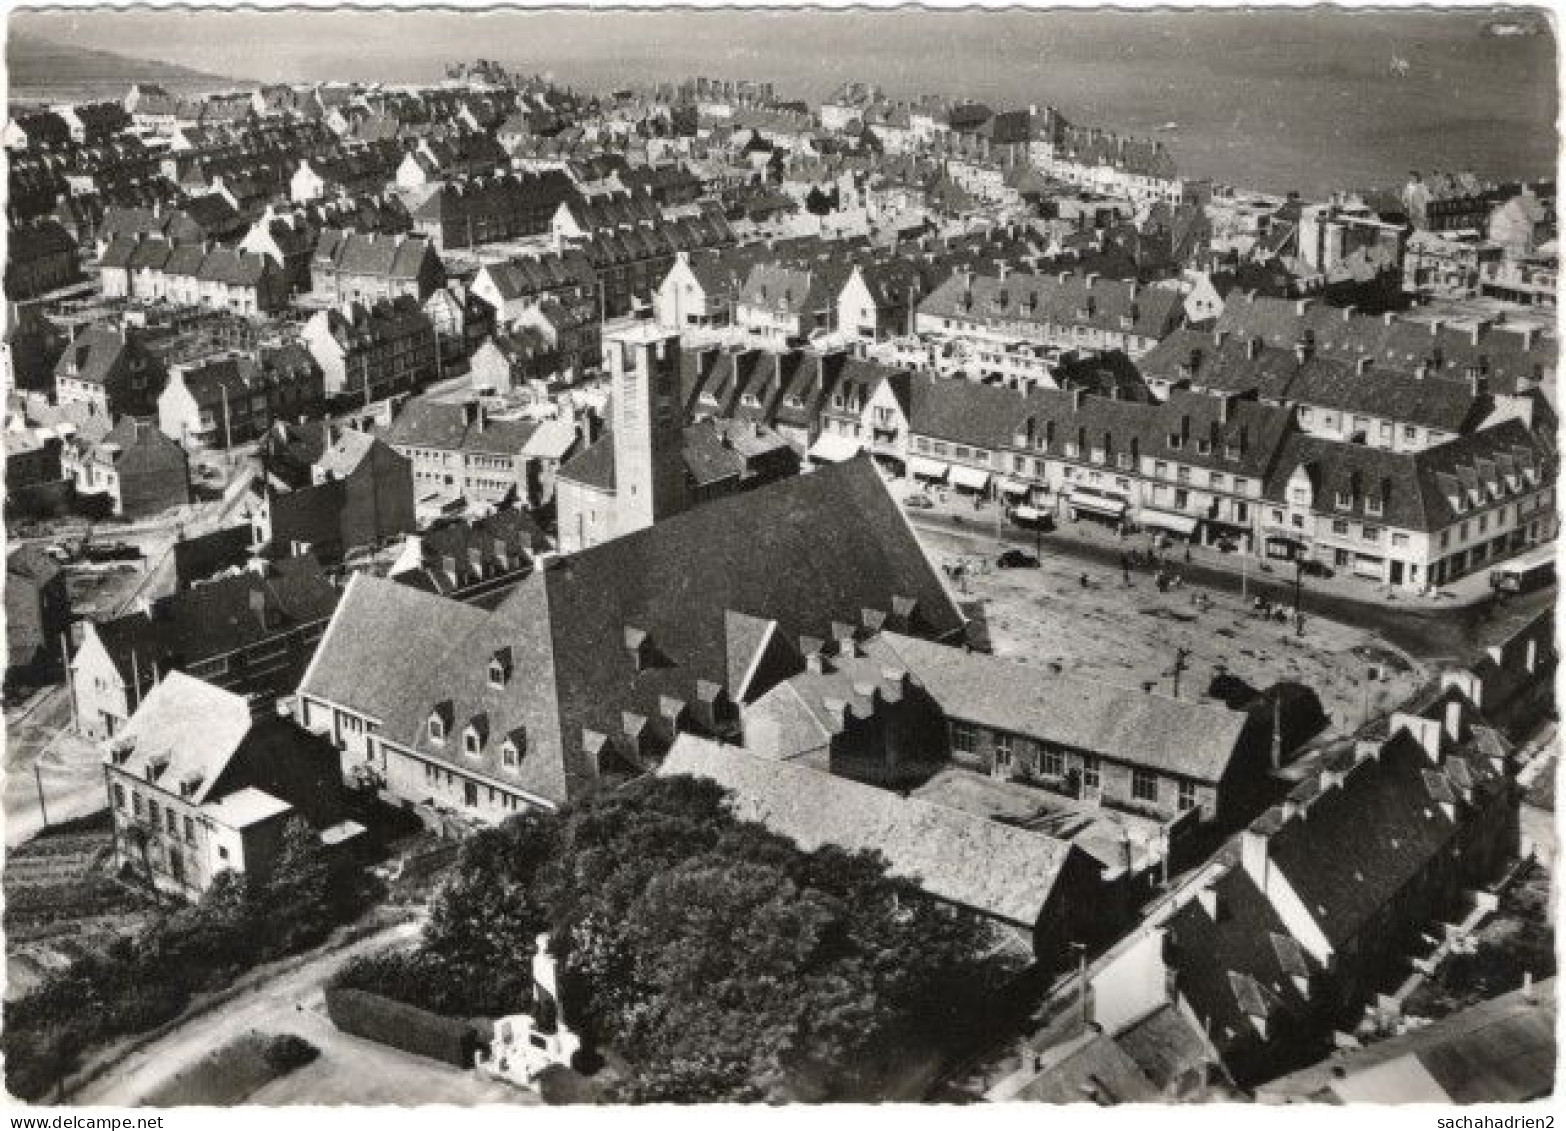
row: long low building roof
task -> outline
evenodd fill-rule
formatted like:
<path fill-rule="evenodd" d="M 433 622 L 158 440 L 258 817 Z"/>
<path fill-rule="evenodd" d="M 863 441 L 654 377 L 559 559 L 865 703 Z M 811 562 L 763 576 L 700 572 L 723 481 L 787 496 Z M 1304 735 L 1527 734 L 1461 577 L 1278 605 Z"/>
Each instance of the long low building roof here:
<path fill-rule="evenodd" d="M 1031 929 L 1049 903 L 1067 861 L 1078 850 L 1068 842 L 872 787 L 801 765 L 760 758 L 739 749 L 687 734 L 677 740 L 659 771 L 664 776 L 683 774 L 713 780 L 731 792 L 733 813 L 741 819 L 757 821 L 810 851 L 828 845 L 883 854 L 893 874 L 913 880 L 934 897 Z"/>

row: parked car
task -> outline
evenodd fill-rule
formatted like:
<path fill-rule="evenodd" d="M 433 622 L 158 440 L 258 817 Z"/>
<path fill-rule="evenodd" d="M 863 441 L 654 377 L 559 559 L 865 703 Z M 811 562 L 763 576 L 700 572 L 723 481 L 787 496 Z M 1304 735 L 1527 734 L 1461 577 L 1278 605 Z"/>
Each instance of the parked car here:
<path fill-rule="evenodd" d="M 934 509 L 934 502 L 925 495 L 919 495 L 910 495 L 904 502 L 905 506 L 916 509 Z"/>
<path fill-rule="evenodd" d="M 1322 562 L 1312 559 L 1307 559 L 1301 567 L 1301 572 L 1306 576 L 1328 579 L 1334 576 L 1334 570 Z"/>
<path fill-rule="evenodd" d="M 1221 553 L 1233 553 L 1239 551 L 1239 545 L 1238 540 L 1232 537 L 1224 536 L 1216 540 L 1213 544 Z"/>
<path fill-rule="evenodd" d="M 1013 548 L 1005 551 L 1000 554 L 997 560 L 998 567 L 1004 569 L 1027 568 L 1038 568 L 1040 564 L 1038 557 L 1022 550 Z"/>
<path fill-rule="evenodd" d="M 82 555 L 86 560 L 94 562 L 127 561 L 140 559 L 144 556 L 141 548 L 133 544 L 122 542 L 108 542 L 110 543 L 89 544 L 82 550 Z"/>

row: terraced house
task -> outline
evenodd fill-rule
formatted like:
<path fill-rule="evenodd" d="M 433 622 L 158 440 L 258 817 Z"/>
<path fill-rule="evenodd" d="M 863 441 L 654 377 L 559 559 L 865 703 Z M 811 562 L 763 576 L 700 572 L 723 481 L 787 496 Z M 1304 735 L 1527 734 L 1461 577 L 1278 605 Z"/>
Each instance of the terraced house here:
<path fill-rule="evenodd" d="M 427 237 L 401 234 L 389 235 L 366 234 L 340 229 L 321 230 L 309 265 L 310 290 L 338 304 L 349 302 L 374 302 L 408 296 L 422 303 L 445 283 L 445 273 L 439 257 Z"/>
<path fill-rule="evenodd" d="M 191 449 L 224 448 L 260 437 L 276 419 L 292 420 L 319 414 L 324 400 L 324 384 L 321 371 L 309 353 L 296 342 L 281 346 L 260 348 L 254 355 L 226 353 L 171 367 L 168 382 L 158 400 L 158 422 L 163 434 Z"/>
<path fill-rule="evenodd" d="M 1558 527 L 1554 484 L 1559 461 L 1552 439 L 1514 420 L 1422 451 L 1398 453 L 1356 445 L 1334 444 L 1295 434 L 1285 444 L 1268 479 L 1261 529 L 1268 557 L 1308 557 L 1358 577 L 1406 588 L 1436 587 L 1554 538 Z"/>
<path fill-rule="evenodd" d="M 917 305 L 915 331 L 950 340 L 984 342 L 996 345 L 1027 342 L 1066 348 L 1120 349 L 1136 360 L 1179 326 L 1183 318 L 1182 295 L 1176 290 L 1065 272 L 1052 276 L 1016 274 L 993 276 L 960 270 Z"/>
<path fill-rule="evenodd" d="M 410 390 L 439 376 L 439 360 L 433 325 L 416 300 L 408 295 L 367 305 L 356 302 L 318 312 L 307 321 L 299 337 L 323 372 L 327 397 L 352 396 L 366 403 Z"/>
<path fill-rule="evenodd" d="M 172 244 L 160 239 L 131 240 L 123 237 L 112 240 L 101 259 L 105 295 L 230 311 L 247 315 L 273 313 L 288 306 L 289 282 L 281 266 L 267 256 L 205 244 Z"/>

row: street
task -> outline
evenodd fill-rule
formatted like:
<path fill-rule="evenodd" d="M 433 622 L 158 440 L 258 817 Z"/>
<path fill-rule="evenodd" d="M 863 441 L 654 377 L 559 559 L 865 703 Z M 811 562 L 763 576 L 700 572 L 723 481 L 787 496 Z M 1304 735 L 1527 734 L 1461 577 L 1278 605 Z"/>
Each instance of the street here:
<path fill-rule="evenodd" d="M 183 1024 L 125 1057 L 68 1098 L 75 1104 L 134 1106 L 189 1064 L 249 1030 L 296 1033 L 317 1046 L 322 1054 L 314 1063 L 263 1086 L 246 1101 L 260 1106 L 295 1103 L 412 1104 L 539 1103 L 537 1097 L 475 1074 L 339 1032 L 325 1014 L 323 986 L 335 970 L 350 958 L 412 939 L 418 934 L 418 922 L 390 926 L 346 947 L 312 956 L 300 965 Z"/>

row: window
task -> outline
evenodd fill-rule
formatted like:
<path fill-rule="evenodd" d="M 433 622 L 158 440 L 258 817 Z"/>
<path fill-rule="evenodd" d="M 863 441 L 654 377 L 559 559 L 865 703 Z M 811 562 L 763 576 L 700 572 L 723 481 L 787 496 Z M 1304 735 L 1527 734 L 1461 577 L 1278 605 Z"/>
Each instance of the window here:
<path fill-rule="evenodd" d="M 481 739 L 477 730 L 470 726 L 464 733 L 464 750 L 467 755 L 475 757 L 479 755 L 481 747 Z"/>
<path fill-rule="evenodd" d="M 1362 527 L 1363 538 L 1368 541 L 1379 541 L 1383 531 L 1381 527 L 1367 524 Z"/>
<path fill-rule="evenodd" d="M 161 819 L 161 812 L 159 804 L 154 800 L 149 799 L 148 806 L 148 813 L 149 819 L 155 830 L 160 823 Z"/>
<path fill-rule="evenodd" d="M 1392 546 L 1396 548 L 1407 548 L 1409 544 L 1409 535 L 1401 533 L 1393 533 L 1391 540 Z"/>
<path fill-rule="evenodd" d="M 1374 496 L 1367 496 L 1364 502 L 1364 506 L 1366 514 L 1374 516 L 1378 516 L 1382 514 L 1383 510 L 1383 503 L 1380 495 Z"/>
<path fill-rule="evenodd" d="M 1418 435 L 1418 429 L 1413 426 L 1405 426 L 1403 430 L 1403 436 L 1405 440 L 1410 441 L 1416 440 Z"/>
<path fill-rule="evenodd" d="M 143 815 L 143 797 L 137 792 L 132 791 L 132 804 L 134 816 L 139 820 Z"/>
<path fill-rule="evenodd" d="M 126 795 L 123 785 L 119 783 L 114 783 L 112 789 L 116 809 L 124 810 L 126 806 Z"/>
<path fill-rule="evenodd" d="M 953 751 L 970 754 L 976 752 L 977 746 L 977 735 L 975 729 L 970 725 L 953 722 L 950 726 L 950 741 Z"/>
<path fill-rule="evenodd" d="M 1097 756 L 1084 755 L 1082 762 L 1082 783 L 1084 791 L 1095 792 L 1101 788 L 1100 764 Z"/>
<path fill-rule="evenodd" d="M 1178 784 L 1178 809 L 1182 812 L 1190 810 L 1196 806 L 1196 794 L 1195 783 L 1187 780 L 1181 780 Z"/>
<path fill-rule="evenodd" d="M 1331 526 L 1333 535 L 1346 536 L 1349 534 L 1349 523 L 1345 520 L 1338 519 L 1332 522 Z"/>
<path fill-rule="evenodd" d="M 1351 492 L 1344 490 L 1336 491 L 1335 504 L 1338 509 L 1343 510 L 1351 509 L 1353 504 L 1353 498 Z"/>
<path fill-rule="evenodd" d="M 195 838 L 194 831 L 194 823 L 192 817 L 188 814 L 183 817 L 183 827 L 184 839 L 189 842 L 193 842 Z"/>
<path fill-rule="evenodd" d="M 165 826 L 168 833 L 172 836 L 178 835 L 178 815 L 172 808 L 165 810 Z"/>
<path fill-rule="evenodd" d="M 1064 759 L 1060 750 L 1053 748 L 1043 748 L 1040 754 L 1039 769 L 1042 776 L 1059 778 L 1064 775 Z"/>
<path fill-rule="evenodd" d="M 1191 479 L 1191 468 L 1184 466 L 1179 466 L 1176 472 L 1176 480 L 1180 483 L 1189 483 Z"/>
<path fill-rule="evenodd" d="M 229 859 L 229 853 L 227 848 L 219 845 L 218 852 L 219 858 L 225 861 Z"/>
<path fill-rule="evenodd" d="M 1013 754 L 1012 737 L 1008 734 L 997 734 L 994 740 L 994 764 L 999 769 L 1009 768 L 1012 764 Z"/>
<path fill-rule="evenodd" d="M 1158 797 L 1158 783 L 1157 776 L 1151 772 L 1140 768 L 1134 768 L 1132 774 L 1132 795 L 1134 799 L 1146 801 L 1156 801 Z"/>
<path fill-rule="evenodd" d="M 445 736 L 445 723 L 441 716 L 437 713 L 431 715 L 428 721 L 428 735 L 431 741 L 439 743 L 444 742 Z"/>

